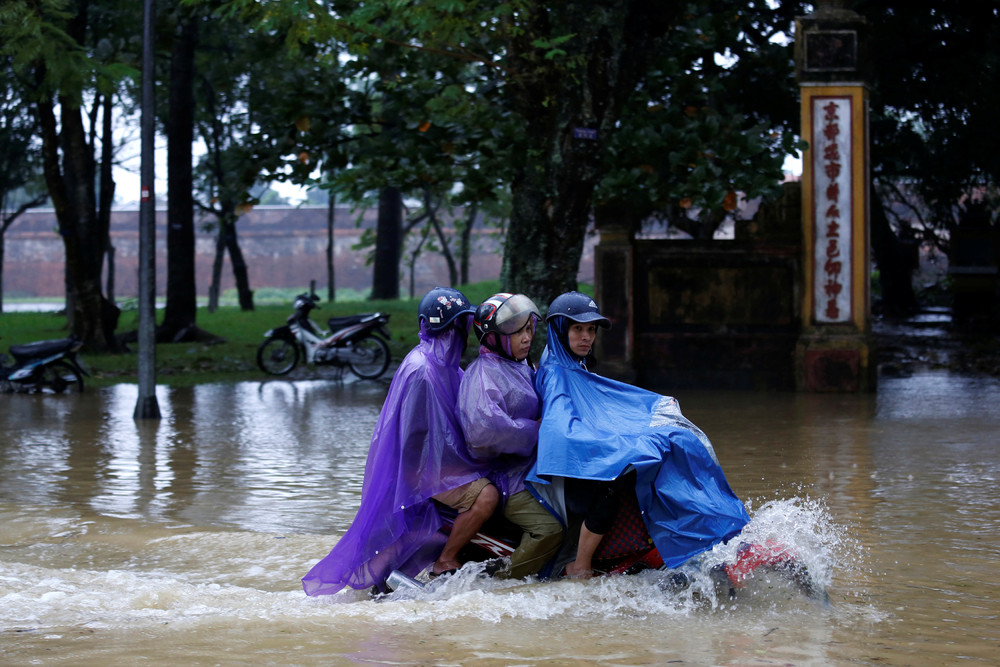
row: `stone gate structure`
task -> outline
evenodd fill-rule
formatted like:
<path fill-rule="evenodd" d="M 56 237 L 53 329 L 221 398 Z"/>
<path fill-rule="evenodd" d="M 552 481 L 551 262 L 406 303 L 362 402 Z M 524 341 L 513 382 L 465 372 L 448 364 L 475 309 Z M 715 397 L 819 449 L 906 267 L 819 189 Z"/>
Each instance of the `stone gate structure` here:
<path fill-rule="evenodd" d="M 870 324 L 870 260 L 868 182 L 868 100 L 864 74 L 864 21 L 841 2 L 819 1 L 813 14 L 796 20 L 796 66 L 801 92 L 802 137 L 809 145 L 803 156 L 802 184 L 786 184 L 782 200 L 758 212 L 752 221 L 738 225 L 734 241 L 636 241 L 630 229 L 605 222 L 600 228 L 601 240 L 595 251 L 595 291 L 599 304 L 616 323 L 615 328 L 598 338 L 598 352 L 604 363 L 604 372 L 648 386 L 665 388 L 711 388 L 857 392 L 875 389 L 875 366 Z"/>

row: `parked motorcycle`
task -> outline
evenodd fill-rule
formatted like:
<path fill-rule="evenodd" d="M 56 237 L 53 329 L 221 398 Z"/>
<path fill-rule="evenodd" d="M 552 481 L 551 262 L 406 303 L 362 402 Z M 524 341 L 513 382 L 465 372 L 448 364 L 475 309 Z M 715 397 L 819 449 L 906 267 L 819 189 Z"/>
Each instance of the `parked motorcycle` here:
<path fill-rule="evenodd" d="M 323 331 L 308 317 L 311 311 L 318 308 L 319 297 L 313 293 L 302 293 L 295 298 L 293 314 L 287 318 L 287 324 L 265 332 L 266 340 L 257 351 L 257 363 L 261 370 L 272 375 L 284 375 L 292 371 L 301 361 L 318 366 L 328 365 L 342 368 L 346 367 L 362 379 L 377 379 L 386 371 L 391 358 L 387 342 L 392 338 L 387 327 L 390 315 L 378 312 L 328 318 L 329 331 Z"/>
<path fill-rule="evenodd" d="M 88 374 L 77 354 L 84 344 L 76 336 L 63 339 L 41 341 L 20 345 L 13 345 L 8 349 L 15 362 L 8 366 L 9 357 L 5 354 L 0 354 L 0 391 L 22 393 L 78 393 L 84 390 L 83 376 Z"/>

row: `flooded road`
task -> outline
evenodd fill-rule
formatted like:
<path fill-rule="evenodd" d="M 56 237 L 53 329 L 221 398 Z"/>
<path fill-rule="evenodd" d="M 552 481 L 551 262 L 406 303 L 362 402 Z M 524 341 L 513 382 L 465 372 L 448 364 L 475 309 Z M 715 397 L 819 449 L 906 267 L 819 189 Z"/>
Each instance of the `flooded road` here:
<path fill-rule="evenodd" d="M 282 382 L 223 384 L 158 390 L 162 421 L 142 424 L 132 419 L 137 389 L 127 384 L 74 396 L 0 396 L 0 664 L 262 664 L 535 665 L 607 664 L 774 665 L 889 665 L 994 664 L 1000 645 L 1000 403 L 1000 382 L 938 373 L 883 379 L 876 397 L 685 391 L 676 395 L 685 414 L 708 433 L 734 490 L 748 504 L 754 530 L 790 541 L 829 590 L 831 604 L 825 607 L 776 582 L 753 582 L 733 601 L 687 592 L 666 594 L 642 576 L 534 583 L 487 581 L 464 571 L 429 592 L 375 602 L 359 591 L 314 599 L 303 595 L 299 580 L 349 526 L 358 504 L 367 445 L 387 387 L 382 382 Z"/>

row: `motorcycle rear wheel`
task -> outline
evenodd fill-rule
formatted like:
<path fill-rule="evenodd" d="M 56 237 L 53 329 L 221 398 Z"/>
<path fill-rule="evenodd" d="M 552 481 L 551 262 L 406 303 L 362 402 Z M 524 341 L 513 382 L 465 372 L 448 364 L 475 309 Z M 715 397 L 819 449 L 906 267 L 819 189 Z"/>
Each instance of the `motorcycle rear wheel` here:
<path fill-rule="evenodd" d="M 299 345 L 284 338 L 268 338 L 259 348 L 257 354 L 257 363 L 259 368 L 266 373 L 273 375 L 286 375 L 298 365 L 300 357 Z"/>
<path fill-rule="evenodd" d="M 354 349 L 349 364 L 350 368 L 354 374 L 363 379 L 374 379 L 380 377 L 386 370 L 390 361 L 390 354 L 388 346 L 385 341 L 377 337 L 370 337 L 356 341 L 353 345 Z"/>
<path fill-rule="evenodd" d="M 63 360 L 57 360 L 50 364 L 42 366 L 38 371 L 24 386 L 30 386 L 29 390 L 39 393 L 50 393 L 54 394 L 69 393 L 81 393 L 84 388 L 83 378 L 73 365 Z"/>

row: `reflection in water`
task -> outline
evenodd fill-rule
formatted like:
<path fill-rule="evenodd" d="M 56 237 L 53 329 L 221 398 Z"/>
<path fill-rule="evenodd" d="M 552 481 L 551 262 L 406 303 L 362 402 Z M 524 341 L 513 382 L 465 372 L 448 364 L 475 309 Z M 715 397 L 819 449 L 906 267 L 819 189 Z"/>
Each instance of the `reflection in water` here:
<path fill-rule="evenodd" d="M 79 507 L 100 515 L 269 532 L 296 531 L 332 532 L 353 516 L 370 435 L 384 395 L 384 385 L 374 383 L 294 385 L 274 382 L 206 385 L 187 388 L 158 388 L 162 421 L 137 421 L 132 418 L 136 397 L 135 385 L 122 385 L 81 395 L 56 397 L 14 396 L 3 423 L 7 434 L 3 450 L 2 497 L 33 504 Z"/>
<path fill-rule="evenodd" d="M 833 605 L 822 609 L 776 583 L 761 581 L 734 602 L 691 594 L 666 594 L 644 576 L 577 582 L 496 582 L 465 571 L 414 598 L 369 602 L 363 591 L 314 600 L 303 595 L 298 580 L 348 526 L 357 507 L 368 444 L 385 392 L 385 382 L 268 382 L 158 389 L 162 421 L 133 421 L 136 387 L 124 385 L 74 396 L 3 396 L 0 429 L 0 648 L 4 664 L 24 664 L 43 654 L 71 664 L 105 661 L 118 665 L 169 655 L 172 661 L 305 663 L 351 661 L 417 664 L 574 662 L 728 664 L 944 664 L 989 664 L 996 649 L 1000 516 L 997 381 L 933 373 L 884 381 L 877 396 L 689 392 L 678 396 L 685 413 L 711 436 L 733 488 L 749 505 L 755 530 L 789 539 L 828 583 Z"/>

